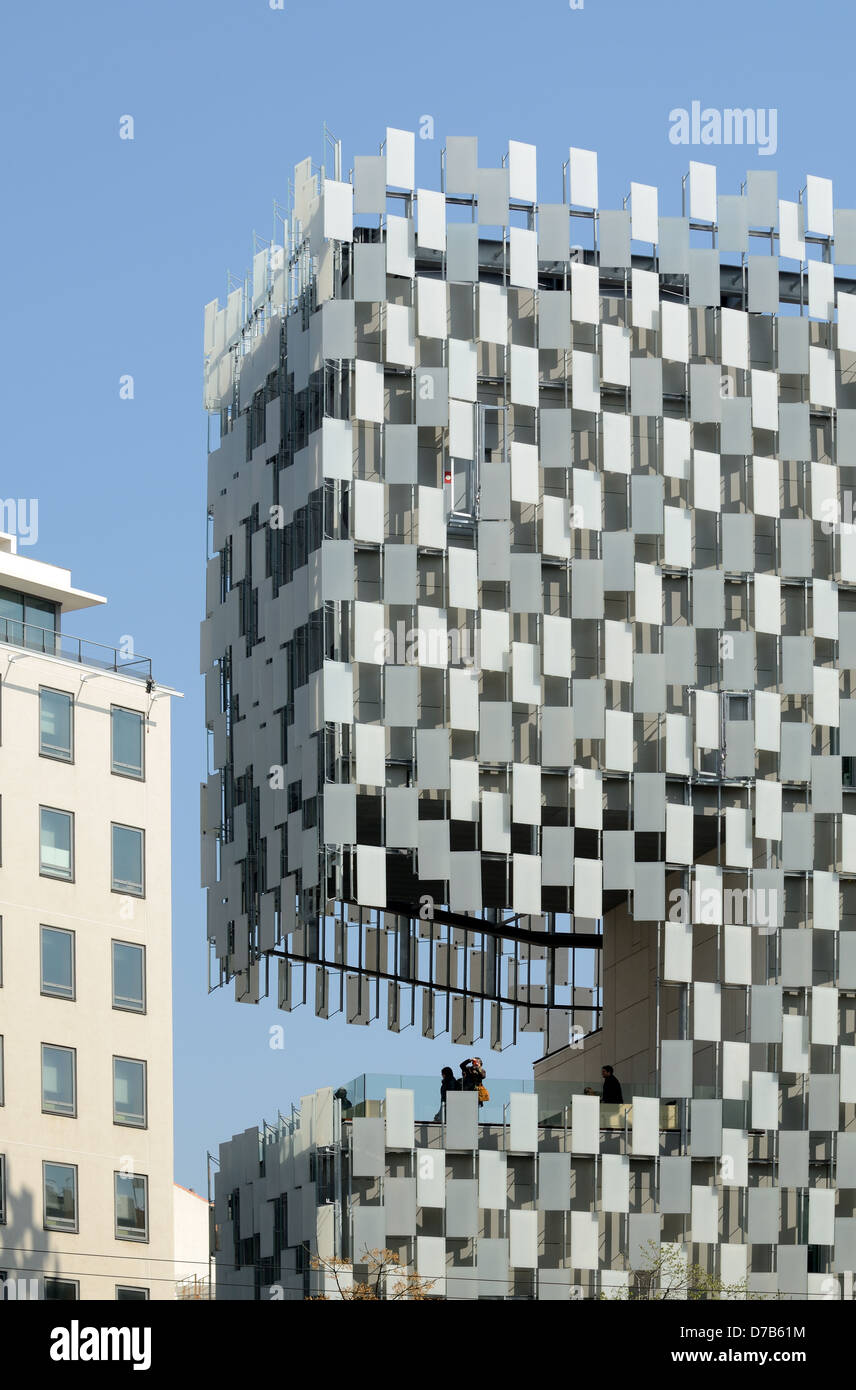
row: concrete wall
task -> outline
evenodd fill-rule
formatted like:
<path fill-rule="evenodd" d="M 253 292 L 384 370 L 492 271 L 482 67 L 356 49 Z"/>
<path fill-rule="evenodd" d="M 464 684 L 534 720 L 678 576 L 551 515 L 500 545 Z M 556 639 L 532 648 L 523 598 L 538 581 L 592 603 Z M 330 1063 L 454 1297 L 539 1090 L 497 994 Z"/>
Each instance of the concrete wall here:
<path fill-rule="evenodd" d="M 209 1276 L 210 1207 L 207 1199 L 176 1183 L 174 1187 L 175 1281 L 207 1281 Z"/>
<path fill-rule="evenodd" d="M 567 1081 L 574 1090 L 587 1086 L 600 1090 L 602 1065 L 611 1064 L 627 1095 L 631 1093 L 633 1083 L 647 1085 L 654 1082 L 655 1056 L 657 924 L 633 921 L 624 904 L 606 915 L 604 923 L 603 970 L 603 1027 L 583 1041 L 583 1046 L 568 1048 L 553 1053 L 535 1063 L 536 1080 Z"/>

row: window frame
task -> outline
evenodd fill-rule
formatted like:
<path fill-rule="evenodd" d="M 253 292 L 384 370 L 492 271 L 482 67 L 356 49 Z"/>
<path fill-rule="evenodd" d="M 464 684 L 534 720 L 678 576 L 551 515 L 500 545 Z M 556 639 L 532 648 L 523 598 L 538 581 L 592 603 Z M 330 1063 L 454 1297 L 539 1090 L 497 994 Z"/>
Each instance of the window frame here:
<path fill-rule="evenodd" d="M 115 1301 L 148 1301 L 150 1298 L 150 1291 L 148 1287 L 123 1284 L 115 1284 Z M 122 1293 L 131 1294 L 131 1297 L 121 1298 Z"/>
<path fill-rule="evenodd" d="M 143 899 L 146 895 L 146 833 L 144 828 L 121 822 L 111 822 L 111 891 L 122 896 L 129 896 Z M 125 883 L 117 884 L 114 865 L 115 855 L 115 830 L 132 831 L 140 837 L 141 854 L 140 858 L 141 884 L 139 890 Z"/>
<path fill-rule="evenodd" d="M 6 1157 L 5 1153 L 0 1153 L 0 1226 L 7 1224 L 6 1175 Z"/>
<path fill-rule="evenodd" d="M 118 1011 L 129 1012 L 145 1016 L 147 1009 L 146 949 L 145 944 L 113 938 L 111 942 L 111 994 L 112 1008 Z M 142 969 L 142 977 L 141 982 L 142 996 L 140 1008 L 128 1003 L 117 1003 L 117 996 L 115 982 L 115 954 L 114 949 L 117 945 L 137 950 L 141 953 Z"/>
<path fill-rule="evenodd" d="M 77 1049 L 63 1044 L 40 1043 L 41 1082 L 41 1113 L 64 1118 L 77 1118 Z M 44 1070 L 45 1062 L 44 1052 L 46 1048 L 51 1048 L 57 1051 L 70 1053 L 72 1057 L 72 1094 L 71 1109 L 60 1109 L 52 1107 L 46 1103 L 45 1096 Z"/>
<path fill-rule="evenodd" d="M 74 765 L 75 757 L 75 734 L 74 723 L 75 701 L 73 693 L 56 687 L 40 685 L 38 690 L 39 698 L 39 756 L 51 760 Z M 69 707 L 69 749 L 68 754 L 54 750 L 46 750 L 43 745 L 41 724 L 42 702 L 42 695 L 45 693 L 64 696 L 68 701 Z"/>
<path fill-rule="evenodd" d="M 42 1159 L 42 1194 L 43 1230 L 79 1234 L 79 1184 L 78 1165 L 51 1159 Z M 56 1168 L 69 1169 L 73 1174 L 74 1208 L 73 1224 L 50 1224 L 47 1208 L 46 1177 L 46 1170 L 48 1166 Z M 55 1222 L 61 1222 L 61 1218 L 54 1218 Z"/>
<path fill-rule="evenodd" d="M 145 732 L 146 717 L 143 712 L 126 706 L 111 704 L 110 709 L 110 766 L 112 775 L 123 777 L 136 781 L 146 781 Z M 114 716 L 116 712 L 138 716 L 140 723 L 140 767 L 139 772 L 122 764 L 117 765 L 114 749 Z"/>
<path fill-rule="evenodd" d="M 49 1275 L 45 1275 L 43 1283 L 43 1297 L 45 1301 L 79 1301 L 80 1289 L 80 1282 L 76 1279 L 70 1279 L 63 1276 Z M 60 1285 L 60 1284 L 68 1286 L 74 1290 L 73 1294 L 69 1298 L 65 1299 L 50 1298 L 48 1291 L 49 1285 Z"/>
<path fill-rule="evenodd" d="M 134 1058 L 119 1054 L 114 1054 L 112 1060 L 113 1112 L 113 1124 L 122 1127 L 128 1127 L 143 1130 L 148 1129 L 148 1087 L 147 1064 L 146 1059 Z M 125 1117 L 119 1118 L 116 1106 L 116 1062 L 126 1062 L 142 1068 L 142 1116 L 141 1120 Z"/>
<path fill-rule="evenodd" d="M 149 1204 L 149 1184 L 148 1175 L 136 1173 L 125 1174 L 114 1169 L 114 1239 L 126 1241 L 137 1244 L 149 1243 L 149 1229 L 150 1225 Z M 145 1225 L 143 1234 L 126 1230 L 121 1232 L 119 1225 L 119 1180 L 135 1182 L 140 1179 L 144 1185 L 144 1199 Z"/>
<path fill-rule="evenodd" d="M 55 998 L 72 1002 L 76 1002 L 76 934 L 74 930 L 56 927 L 49 924 L 41 923 L 39 936 L 40 956 L 40 994 L 45 997 Z M 71 938 L 71 985 L 69 993 L 56 989 L 46 987 L 44 975 L 44 935 L 46 931 L 57 933 Z"/>
<path fill-rule="evenodd" d="M 39 804 L 38 854 L 39 858 L 39 876 L 63 882 L 73 883 L 75 879 L 75 813 L 58 807 L 43 804 Z M 42 857 L 42 815 L 45 811 L 68 817 L 70 828 L 70 870 L 68 874 L 62 873 L 45 867 Z"/>

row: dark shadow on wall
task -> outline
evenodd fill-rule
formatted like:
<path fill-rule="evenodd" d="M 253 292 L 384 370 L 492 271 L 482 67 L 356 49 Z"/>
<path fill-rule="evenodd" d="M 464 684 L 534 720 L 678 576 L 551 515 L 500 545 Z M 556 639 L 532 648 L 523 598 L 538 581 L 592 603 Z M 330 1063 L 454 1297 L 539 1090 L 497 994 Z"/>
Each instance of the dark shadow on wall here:
<path fill-rule="evenodd" d="M 40 1300 L 49 1297 L 68 1296 L 68 1292 L 52 1281 L 80 1281 L 72 1252 L 64 1256 L 66 1266 L 71 1264 L 73 1271 L 60 1275 L 60 1253 L 53 1245 L 55 1233 L 43 1229 L 40 1200 L 29 1189 L 23 1188 L 16 1191 L 12 1186 L 7 1155 L 6 1194 L 6 1222 L 0 1226 L 0 1296 L 4 1300 Z M 70 1297 L 79 1296 L 75 1290 Z"/>

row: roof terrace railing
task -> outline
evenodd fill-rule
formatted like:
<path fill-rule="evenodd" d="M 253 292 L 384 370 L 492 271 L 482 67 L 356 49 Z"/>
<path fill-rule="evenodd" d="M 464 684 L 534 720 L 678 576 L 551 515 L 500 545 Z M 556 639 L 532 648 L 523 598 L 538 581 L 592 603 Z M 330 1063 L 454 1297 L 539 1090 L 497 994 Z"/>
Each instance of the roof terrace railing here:
<path fill-rule="evenodd" d="M 503 1123 L 506 1109 L 513 1093 L 535 1094 L 537 1098 L 539 1123 L 561 1123 L 562 1112 L 571 1106 L 574 1095 L 599 1094 L 602 1084 L 599 1066 L 588 1082 L 535 1078 L 519 1079 L 491 1076 L 489 1057 L 486 1061 L 488 1072 L 485 1083 L 491 1098 L 479 1108 L 479 1123 Z M 347 1095 L 346 1118 L 353 1113 L 364 1114 L 384 1101 L 387 1088 L 413 1090 L 415 1117 L 418 1122 L 430 1121 L 440 1109 L 440 1077 L 399 1074 L 365 1073 L 351 1079 L 342 1087 Z M 625 1102 L 630 1103 L 634 1097 L 655 1097 L 658 1093 L 651 1082 L 637 1083 L 619 1075 Z M 693 1099 L 714 1099 L 716 1094 L 714 1087 L 695 1085 Z M 664 1105 L 673 1103 L 673 1098 L 664 1095 L 659 1097 Z"/>
<path fill-rule="evenodd" d="M 573 1097 L 585 1094 L 598 1096 L 599 1082 L 593 1078 L 589 1087 L 580 1082 L 534 1079 L 491 1078 L 488 1074 L 486 1082 L 491 1098 L 478 1108 L 479 1126 L 508 1125 L 510 1100 L 513 1093 L 534 1094 L 537 1098 L 538 1124 L 544 1127 L 570 1127 Z M 416 1124 L 443 1121 L 439 1090 L 439 1077 L 390 1073 L 363 1073 L 339 1087 L 343 1121 L 367 1117 L 383 1117 L 387 1088 L 413 1091 Z M 659 1096 L 651 1082 L 637 1083 L 626 1079 L 622 1083 L 624 1098 L 622 1103 L 600 1103 L 600 1129 L 619 1130 L 632 1123 L 633 1101 L 640 1098 L 659 1098 L 659 1128 L 664 1131 L 679 1129 L 688 1122 L 681 1106 L 688 1106 L 690 1098 Z M 300 1128 L 300 1107 L 292 1104 L 290 1116 L 279 1113 L 276 1126 L 264 1122 L 259 1133 L 259 1158 L 264 1159 L 264 1145 L 275 1143 Z M 723 1102 L 728 1128 L 750 1129 L 749 1101 L 735 1100 Z M 714 1086 L 694 1085 L 692 1100 L 712 1100 L 717 1098 Z"/>
<path fill-rule="evenodd" d="M 126 657 L 119 649 L 14 619 L 0 618 L 0 642 L 30 651 L 121 674 L 145 681 L 152 679 L 151 658 L 132 654 Z"/>

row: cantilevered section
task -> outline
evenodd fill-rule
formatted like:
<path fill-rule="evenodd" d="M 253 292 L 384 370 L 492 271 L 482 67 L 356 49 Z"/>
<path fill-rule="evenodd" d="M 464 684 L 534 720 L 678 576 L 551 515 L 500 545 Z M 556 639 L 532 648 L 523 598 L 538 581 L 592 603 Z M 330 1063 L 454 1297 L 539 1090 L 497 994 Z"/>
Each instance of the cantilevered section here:
<path fill-rule="evenodd" d="M 475 139 L 448 139 L 439 188 L 416 188 L 414 136 L 390 129 L 380 154 L 357 158 L 347 179 L 305 161 L 295 170 L 293 207 L 273 246 L 257 251 L 250 279 L 205 310 L 205 398 L 217 443 L 209 458 L 210 558 L 202 652 L 212 756 L 203 798 L 203 860 L 216 979 L 250 1002 L 273 989 L 268 964 L 279 956 L 278 1002 L 365 1024 L 374 1018 L 502 1048 L 522 1028 L 546 1030 L 550 1052 L 604 1021 L 600 941 L 618 922 L 650 949 L 655 981 L 693 982 L 693 927 L 714 926 L 716 962 L 745 991 L 754 967 L 744 931 L 789 932 L 817 919 L 830 932 L 851 919 L 856 868 L 855 534 L 846 510 L 856 456 L 855 211 L 834 208 L 828 181 L 809 179 L 803 207 L 780 200 L 775 174 L 751 172 L 739 193 L 718 194 L 714 168 L 694 163 L 676 205 L 661 210 L 657 189 L 634 184 L 629 206 L 601 207 L 595 154 L 572 147 L 562 173 L 563 201 L 540 199 L 535 148 L 512 141 L 501 167 L 481 168 Z M 634 1015 L 633 1045 L 654 1085 L 662 1068 Z M 779 988 L 780 947 L 770 945 L 756 983 Z M 724 920 L 726 893 L 748 904 L 740 921 Z"/>
<path fill-rule="evenodd" d="M 61 614 L 106 603 L 106 598 L 72 587 L 70 570 L 20 555 L 17 550 L 17 538 L 12 534 L 0 533 L 0 587 L 43 599 L 56 606 Z"/>

